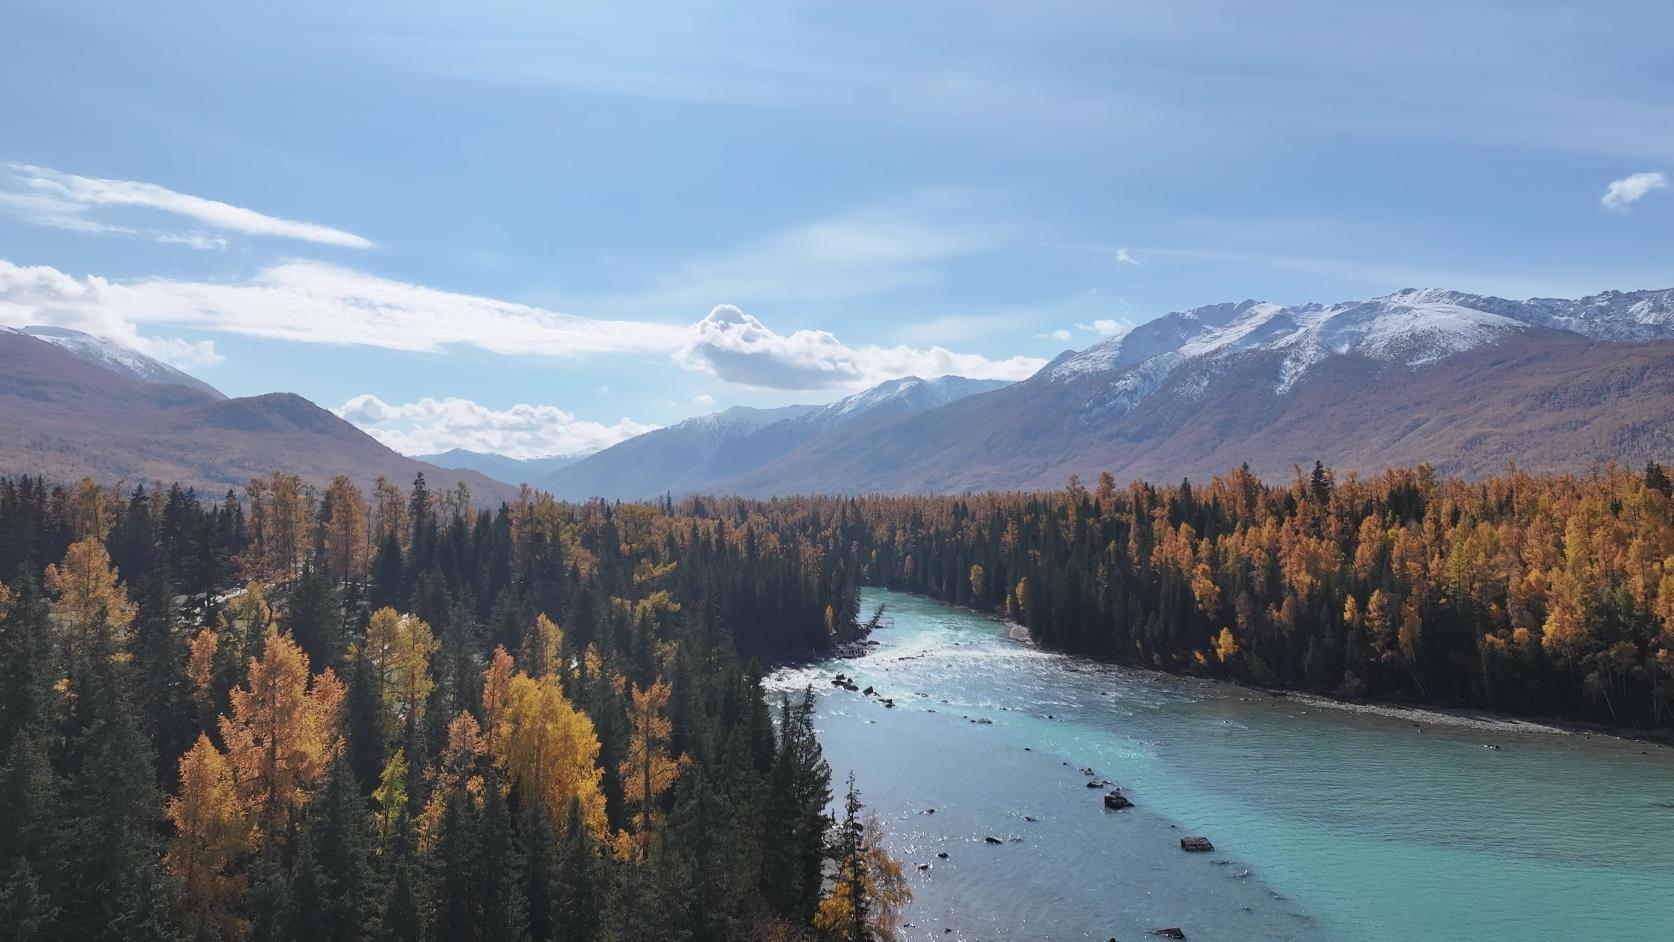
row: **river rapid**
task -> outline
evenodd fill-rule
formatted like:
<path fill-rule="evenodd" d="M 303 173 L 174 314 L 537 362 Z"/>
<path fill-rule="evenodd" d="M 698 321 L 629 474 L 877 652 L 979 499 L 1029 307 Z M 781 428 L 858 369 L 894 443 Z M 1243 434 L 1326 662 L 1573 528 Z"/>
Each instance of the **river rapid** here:
<path fill-rule="evenodd" d="M 1127 669 L 1046 651 L 1012 639 L 1000 621 L 913 596 L 867 589 L 862 608 L 886 604 L 887 622 L 869 656 L 781 668 L 768 681 L 779 692 L 812 685 L 819 696 L 817 726 L 838 794 L 850 770 L 909 873 L 915 897 L 904 914 L 906 940 L 1151 939 L 1151 930 L 1177 926 L 1192 940 L 1674 939 L 1674 749 L 1511 722 L 1350 710 L 1311 697 L 1277 696 L 1236 686 Z M 1083 769 L 1122 788 L 1136 808 L 1108 812 Z M 830 685 L 838 671 L 877 691 L 871 698 Z M 1213 853 L 1183 853 L 1179 838 L 1208 836 Z"/>

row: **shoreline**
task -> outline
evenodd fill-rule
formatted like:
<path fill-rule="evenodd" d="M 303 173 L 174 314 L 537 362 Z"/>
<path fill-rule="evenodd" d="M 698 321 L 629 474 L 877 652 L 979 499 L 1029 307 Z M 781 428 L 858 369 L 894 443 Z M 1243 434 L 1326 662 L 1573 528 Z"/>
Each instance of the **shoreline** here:
<path fill-rule="evenodd" d="M 1133 671 L 1226 685 L 1276 696 L 1295 699 L 1314 707 L 1447 727 L 1476 729 L 1486 731 L 1543 735 L 1602 735 L 1626 741 L 1653 744 L 1660 748 L 1674 744 L 1674 729 L 1644 730 L 1555 717 L 1524 716 L 1477 708 L 1416 704 L 1387 700 L 1346 700 L 1321 692 L 1277 686 L 1267 686 L 1234 680 L 1157 670 L 1042 645 L 1035 640 L 1027 627 L 993 612 L 882 586 L 870 586 L 887 591 L 900 592 L 972 613 L 996 622 L 1003 627 L 1009 640 L 1066 656 Z"/>

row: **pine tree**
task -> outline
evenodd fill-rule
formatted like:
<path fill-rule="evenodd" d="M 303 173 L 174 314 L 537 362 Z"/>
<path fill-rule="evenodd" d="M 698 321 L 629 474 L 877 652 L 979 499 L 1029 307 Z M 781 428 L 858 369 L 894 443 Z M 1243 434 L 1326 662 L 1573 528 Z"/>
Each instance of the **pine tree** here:
<path fill-rule="evenodd" d="M 572 800 L 557 850 L 559 879 L 552 919 L 555 938 L 567 942 L 598 942 L 601 938 L 603 904 L 610 892 L 608 862 L 602 859 L 599 847 L 586 823 L 586 815 L 579 800 Z"/>
<path fill-rule="evenodd" d="M 62 911 L 60 925 L 70 937 L 99 938 L 126 926 L 136 938 L 152 936 L 154 909 L 166 909 L 157 872 L 162 802 L 156 787 L 153 752 L 140 729 L 111 627 L 101 616 L 90 628 L 91 646 L 70 680 L 76 695 L 68 726 L 67 843 L 64 852 L 69 879 L 56 899 Z"/>
<path fill-rule="evenodd" d="M 365 938 L 374 922 L 375 902 L 374 877 L 370 861 L 370 843 L 367 831 L 368 813 L 357 782 L 347 760 L 339 755 L 308 808 L 308 820 L 297 866 L 303 887 L 293 878 L 293 912 L 309 904 L 320 911 L 306 916 L 312 934 L 296 934 L 297 939 L 313 939 L 322 942 L 349 942 Z M 305 901 L 302 888 L 317 897 L 311 905 Z"/>
<path fill-rule="evenodd" d="M 764 895 L 779 913 L 797 923 L 811 921 L 819 902 L 827 818 L 825 810 L 831 798 L 829 768 L 813 727 L 814 693 L 808 687 L 794 706 L 787 695 L 781 702 L 780 746 L 769 781 L 769 790 L 764 816 L 765 839 L 761 883 Z"/>

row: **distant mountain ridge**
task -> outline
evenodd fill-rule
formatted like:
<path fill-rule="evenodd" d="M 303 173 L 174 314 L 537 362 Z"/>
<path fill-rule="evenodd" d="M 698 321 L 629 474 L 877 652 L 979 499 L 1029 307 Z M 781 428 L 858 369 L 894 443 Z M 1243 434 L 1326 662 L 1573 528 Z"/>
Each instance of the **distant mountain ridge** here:
<path fill-rule="evenodd" d="M 478 452 L 454 447 L 444 452 L 412 456 L 417 460 L 426 462 L 445 469 L 472 470 L 511 486 L 540 481 L 557 469 L 581 460 L 587 454 L 559 455 L 535 458 L 519 459 L 493 453 Z"/>
<path fill-rule="evenodd" d="M 351 424 L 298 395 L 283 392 L 235 399 L 150 368 L 147 357 L 112 355 L 104 343 L 66 342 L 25 329 L 0 331 L 0 475 L 39 475 L 66 482 L 86 477 L 107 481 L 178 483 L 212 493 L 241 489 L 252 478 L 280 470 L 292 472 L 319 486 L 344 473 L 365 488 L 381 475 L 404 486 L 422 472 L 438 491 L 462 480 L 477 497 L 492 501 L 512 495 L 513 489 L 473 471 L 450 471 L 397 454 Z"/>
<path fill-rule="evenodd" d="M 928 380 L 910 376 L 891 380 L 823 406 L 796 405 L 770 409 L 739 407 L 699 417 L 639 435 L 554 472 L 542 484 L 559 498 L 579 500 L 597 496 L 628 499 L 701 492 L 748 474 L 835 429 L 852 426 L 863 427 L 895 417 L 934 409 L 965 397 L 1004 386 L 1006 382 L 946 376 Z"/>

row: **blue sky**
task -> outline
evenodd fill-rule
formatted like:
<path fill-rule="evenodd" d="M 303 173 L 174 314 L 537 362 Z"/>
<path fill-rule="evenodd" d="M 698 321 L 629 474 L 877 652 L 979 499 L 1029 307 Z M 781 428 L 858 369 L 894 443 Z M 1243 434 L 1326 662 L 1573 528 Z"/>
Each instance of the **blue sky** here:
<path fill-rule="evenodd" d="M 823 401 L 906 372 L 1020 377 L 1060 351 L 1171 310 L 1227 300 L 1334 301 L 1429 285 L 1525 298 L 1674 286 L 1674 70 L 1667 63 L 1674 8 L 1665 3 L 823 3 L 397 4 L 11 3 L 0 48 L 0 323 L 58 323 L 99 332 L 166 358 L 234 395 L 293 389 L 411 452 L 457 445 L 524 455 L 597 447 L 641 429 L 727 406 Z"/>

